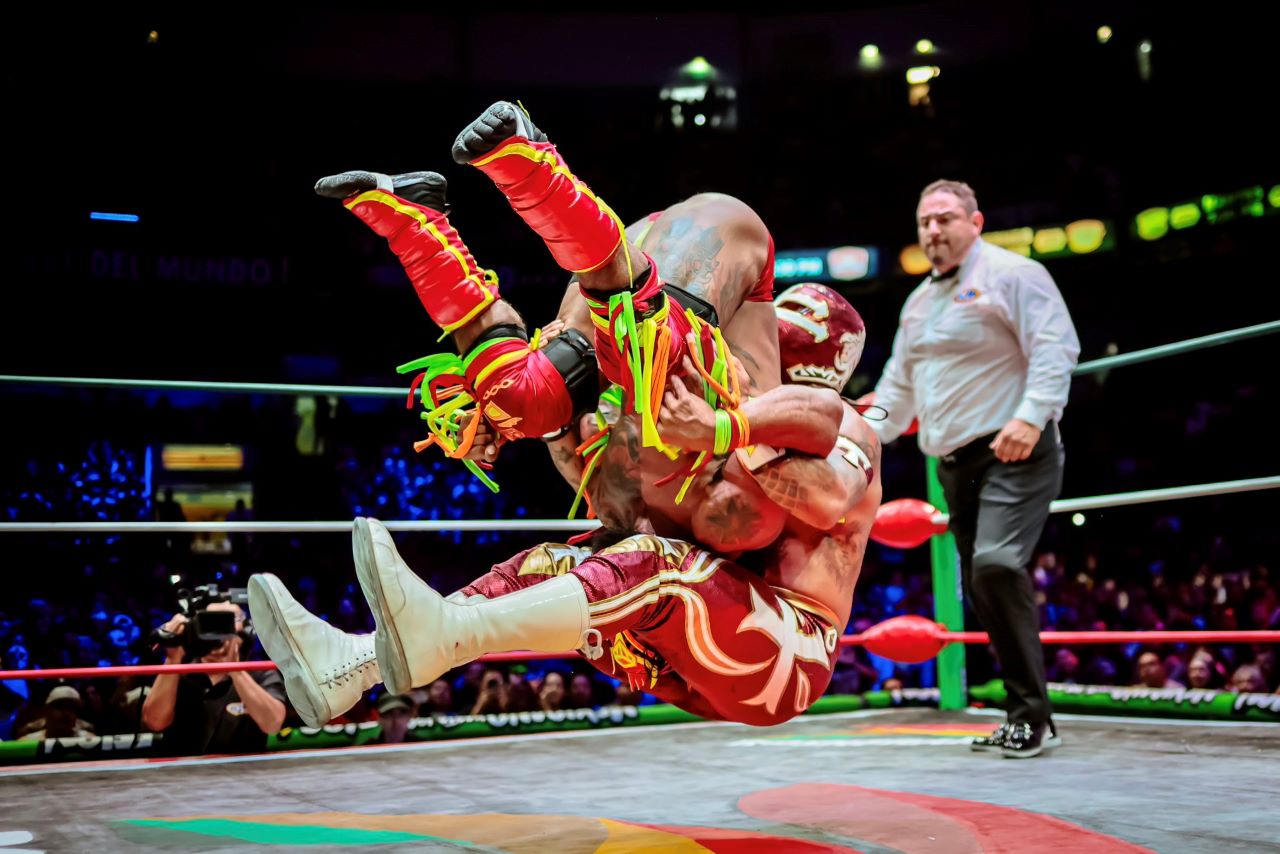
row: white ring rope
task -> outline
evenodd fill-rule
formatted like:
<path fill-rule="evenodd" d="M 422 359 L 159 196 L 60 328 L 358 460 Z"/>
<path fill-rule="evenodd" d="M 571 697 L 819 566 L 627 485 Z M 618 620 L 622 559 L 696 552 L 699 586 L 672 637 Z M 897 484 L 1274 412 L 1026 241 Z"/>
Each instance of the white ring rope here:
<path fill-rule="evenodd" d="M 145 522 L 0 522 L 0 533 L 48 533 L 203 532 L 246 533 L 323 532 L 349 533 L 353 527 L 350 521 Z M 1051 513 L 1066 513 L 1163 501 L 1280 488 L 1280 476 L 1265 477 L 1061 500 L 1051 503 Z M 534 531 L 581 532 L 599 527 L 599 521 L 554 519 L 484 520 L 464 520 L 388 521 L 384 523 L 391 531 L 437 532 L 480 531 Z M 946 514 L 940 514 L 941 521 L 946 521 Z"/>
<path fill-rule="evenodd" d="M 69 385 L 79 387 L 102 387 L 204 391 L 228 393 L 314 395 L 331 395 L 349 397 L 406 397 L 409 387 L 378 387 L 276 383 L 191 381 L 151 379 L 14 375 L 0 374 L 0 383 L 39 385 Z M 1270 334 L 1280 333 L 1280 320 L 1263 323 L 1080 363 L 1073 373 L 1078 376 L 1105 371 L 1117 367 L 1141 363 Z"/>

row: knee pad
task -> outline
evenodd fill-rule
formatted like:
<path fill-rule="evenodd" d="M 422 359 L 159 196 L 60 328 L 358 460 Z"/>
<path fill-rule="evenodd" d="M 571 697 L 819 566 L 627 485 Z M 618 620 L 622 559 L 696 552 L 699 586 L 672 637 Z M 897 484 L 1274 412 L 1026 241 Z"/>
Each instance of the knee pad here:
<path fill-rule="evenodd" d="M 514 325 L 504 324 L 490 328 L 478 339 L 465 360 L 466 376 L 483 415 L 503 437 L 509 440 L 524 438 L 557 438 L 571 427 L 576 413 L 593 407 L 598 389 L 593 348 L 580 333 L 570 329 L 540 349 L 531 349 L 526 331 Z"/>

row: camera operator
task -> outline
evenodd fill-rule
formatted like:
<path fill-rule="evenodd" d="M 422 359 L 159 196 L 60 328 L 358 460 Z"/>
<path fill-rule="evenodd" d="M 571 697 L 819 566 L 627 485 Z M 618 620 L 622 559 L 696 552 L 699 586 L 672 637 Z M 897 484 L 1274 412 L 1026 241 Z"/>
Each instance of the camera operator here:
<path fill-rule="evenodd" d="M 158 675 L 142 707 L 142 723 L 150 730 L 163 733 L 165 752 L 180 755 L 216 753 L 259 752 L 265 750 L 267 735 L 280 731 L 286 717 L 285 692 L 278 670 L 253 672 L 170 674 Z M 239 661 L 247 634 L 244 609 L 230 601 L 214 601 L 196 615 L 197 622 L 207 612 L 231 611 L 234 615 L 234 633 L 227 632 L 219 644 L 197 637 L 187 616 L 179 612 L 156 633 L 164 639 L 166 663 Z"/>

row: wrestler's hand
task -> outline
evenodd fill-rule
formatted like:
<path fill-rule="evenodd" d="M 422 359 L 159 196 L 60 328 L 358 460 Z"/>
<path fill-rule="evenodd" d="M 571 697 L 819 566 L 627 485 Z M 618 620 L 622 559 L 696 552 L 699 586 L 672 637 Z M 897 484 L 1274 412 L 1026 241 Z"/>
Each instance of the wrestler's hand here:
<path fill-rule="evenodd" d="M 686 451 L 713 451 L 715 438 L 715 412 L 707 402 L 687 386 L 683 378 L 672 375 L 662 402 L 658 421 L 660 434 L 664 442 L 674 445 Z M 686 376 L 697 376 L 696 369 L 686 356 L 683 365 Z"/>
<path fill-rule="evenodd" d="M 464 458 L 480 462 L 491 463 L 496 460 L 502 439 L 493 426 L 477 413 L 470 417 L 475 418 L 481 418 L 472 446 Z"/>
<path fill-rule="evenodd" d="M 541 327 L 540 340 L 541 344 L 540 348 L 544 346 L 566 330 L 566 322 L 558 318 Z"/>
<path fill-rule="evenodd" d="M 1027 459 L 1040 439 L 1042 430 L 1017 418 L 1010 420 L 1001 430 L 989 447 L 993 450 L 998 460 L 1005 463 L 1017 462 Z"/>

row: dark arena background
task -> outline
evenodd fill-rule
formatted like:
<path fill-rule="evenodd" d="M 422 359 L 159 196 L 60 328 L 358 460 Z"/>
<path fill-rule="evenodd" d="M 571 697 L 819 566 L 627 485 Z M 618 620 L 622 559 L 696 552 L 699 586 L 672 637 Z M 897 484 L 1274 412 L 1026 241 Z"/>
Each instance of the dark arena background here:
<path fill-rule="evenodd" d="M 1280 852 L 1275 773 L 1280 764 L 1280 545 L 1274 429 L 1280 320 L 1280 163 L 1271 122 L 1277 69 L 1267 20 L 1240 6 L 975 1 L 713 11 L 672 4 L 557 12 L 506 4 L 48 6 L 7 10 L 3 84 L 6 107 L 0 486 L 0 851 L 226 851 L 302 845 L 311 850 L 570 852 Z M 984 240 L 1042 263 L 1061 291 L 1081 344 L 1061 431 L 1066 458 L 1061 492 L 1027 567 L 1060 746 L 1024 763 L 969 749 L 1002 720 L 1007 691 L 982 623 L 961 601 L 955 549 L 934 470 L 911 434 L 887 443 L 876 479 L 884 489 L 830 685 L 805 714 L 772 728 L 701 719 L 567 654 L 496 656 L 398 696 L 378 686 L 326 727 L 307 727 L 291 703 L 268 733 L 246 702 L 216 703 L 229 678 L 205 662 L 181 681 L 206 693 L 165 720 L 145 709 L 167 669 L 202 653 L 162 645 L 154 629 L 239 593 L 254 573 L 274 572 L 308 609 L 346 632 L 376 628 L 352 567 L 351 519 L 387 521 L 406 564 L 442 593 L 451 593 L 521 549 L 584 531 L 594 522 L 566 520 L 574 496 L 539 441 L 505 443 L 491 473 L 497 493 L 435 447 L 413 450 L 428 434 L 396 366 L 447 349 L 388 245 L 313 184 L 343 170 L 440 171 L 449 181 L 450 220 L 532 330 L 556 317 L 569 277 L 483 173 L 450 157 L 456 134 L 496 100 L 520 101 L 580 176 L 627 224 L 704 191 L 735 195 L 759 213 L 776 242 L 775 289 L 822 282 L 850 300 L 866 323 L 866 347 L 843 396 L 856 400 L 877 388 L 908 296 L 932 271 L 914 227 L 922 189 L 941 178 L 969 183 L 985 216 Z M 238 678 L 274 679 L 261 644 L 245 632 Z"/>

